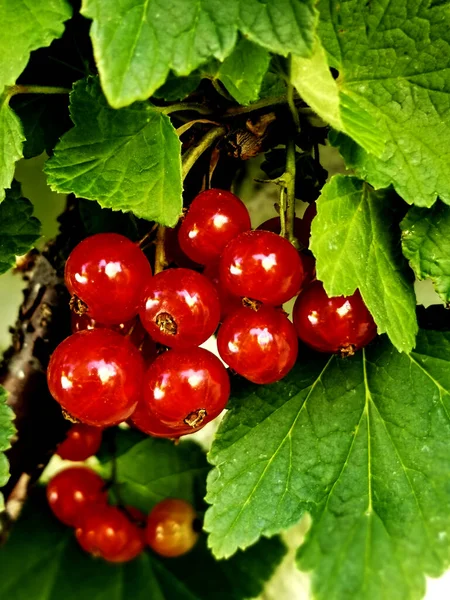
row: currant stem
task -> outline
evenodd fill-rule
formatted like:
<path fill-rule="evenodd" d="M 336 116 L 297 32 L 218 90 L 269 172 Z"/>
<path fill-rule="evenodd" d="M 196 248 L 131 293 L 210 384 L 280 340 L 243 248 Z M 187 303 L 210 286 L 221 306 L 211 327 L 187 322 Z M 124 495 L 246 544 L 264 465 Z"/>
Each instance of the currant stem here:
<path fill-rule="evenodd" d="M 189 121 L 183 125 L 182 125 L 176 129 L 176 132 L 178 136 L 179 137 L 185 133 L 187 131 L 193 126 L 200 123 L 203 124 L 212 124 L 217 126 L 221 124 L 218 123 L 207 119 L 197 119 L 195 120 Z"/>
<path fill-rule="evenodd" d="M 163 114 L 168 115 L 175 112 L 188 111 L 196 112 L 200 114 L 210 115 L 214 112 L 208 107 L 198 103 L 176 103 L 169 106 L 159 109 Z"/>
<path fill-rule="evenodd" d="M 156 240 L 155 258 L 154 273 L 155 275 L 163 271 L 167 265 L 167 261 L 165 251 L 165 238 L 166 228 L 160 225 L 158 228 Z"/>
<path fill-rule="evenodd" d="M 69 94 L 71 91 L 71 89 L 62 87 L 49 86 L 31 85 L 15 85 L 9 87 L 7 93 L 8 96 L 11 97 L 18 94 Z"/>
<path fill-rule="evenodd" d="M 182 178 L 184 180 L 192 167 L 207 148 L 211 146 L 214 142 L 225 134 L 227 130 L 222 125 L 211 129 L 202 137 L 197 145 L 191 147 L 182 157 Z"/>
<path fill-rule="evenodd" d="M 284 176 L 286 188 L 286 238 L 296 247 L 298 247 L 298 242 L 294 234 L 295 210 L 295 185 L 296 173 L 295 144 L 294 137 L 291 135 L 286 147 L 286 171 Z M 294 135 L 300 130 L 300 121 L 294 99 L 294 88 L 290 82 L 287 89 L 287 99 L 295 129 Z"/>

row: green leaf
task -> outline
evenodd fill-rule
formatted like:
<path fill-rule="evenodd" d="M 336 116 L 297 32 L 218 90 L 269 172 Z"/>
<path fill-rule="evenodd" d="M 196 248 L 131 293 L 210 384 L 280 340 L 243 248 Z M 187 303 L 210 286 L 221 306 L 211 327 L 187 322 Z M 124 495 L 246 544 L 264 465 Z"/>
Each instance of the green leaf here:
<path fill-rule="evenodd" d="M 239 548 L 246 548 L 262 535 L 271 536 L 297 522 L 306 511 L 312 515 L 312 525 L 298 556 L 300 569 L 312 571 L 313 592 L 318 600 L 371 600 L 385 597 L 388 589 L 390 600 L 419 600 L 425 591 L 425 574 L 438 577 L 450 563 L 450 463 L 448 459 L 448 442 L 450 435 L 450 333 L 421 331 L 416 348 L 410 355 L 397 352 L 384 336 L 351 359 L 305 355 L 283 381 L 268 387 L 243 382 L 231 400 L 230 409 L 220 426 L 209 456 L 210 462 L 216 467 L 208 479 L 208 500 L 212 505 L 206 515 L 205 527 L 210 532 L 209 543 L 217 557 L 229 556 Z"/>
<path fill-rule="evenodd" d="M 102 207 L 126 212 L 130 211 L 138 217 L 158 222 L 163 225 L 174 226 L 180 216 L 182 207 L 182 194 L 180 143 L 177 135 L 168 117 L 149 103 L 140 103 L 118 111 L 111 109 L 101 91 L 98 79 L 92 77 L 76 83 L 70 97 L 71 118 L 76 126 L 65 134 L 55 149 L 54 155 L 46 164 L 45 170 L 49 184 L 54 191 L 69 193 L 92 200 L 97 200 Z"/>
<path fill-rule="evenodd" d="M 159 98 L 169 102 L 173 102 L 178 100 L 182 100 L 192 93 L 197 88 L 201 81 L 202 77 L 200 71 L 195 71 L 188 76 L 182 77 L 178 77 L 172 73 L 170 73 L 166 81 L 159 89 L 155 91 L 153 95 L 155 98 Z"/>
<path fill-rule="evenodd" d="M 11 447 L 11 440 L 16 432 L 13 422 L 14 418 L 14 414 L 11 408 L 6 404 L 7 396 L 6 390 L 0 385 L 0 488 L 7 484 L 9 477 L 9 464 L 4 452 Z"/>
<path fill-rule="evenodd" d="M 136 2 L 116 0 L 83 0 L 82 13 L 93 20 L 91 36 L 103 89 L 110 104 L 116 109 L 150 97 L 165 81 L 171 68 L 179 77 L 188 75 L 202 64 L 213 58 L 223 61 L 231 52 L 236 42 L 238 29 L 247 38 L 269 50 L 285 56 L 290 53 L 306 55 L 311 51 L 316 16 L 313 0 L 267 0 L 263 3 L 258 0 L 230 0 L 225 3 L 221 0 L 174 0 L 169 8 L 164 0 L 140 0 Z"/>
<path fill-rule="evenodd" d="M 279 539 L 266 540 L 244 553 L 240 553 L 228 561 L 216 562 L 208 551 L 203 536 L 190 554 L 174 559 L 162 559 L 150 552 L 145 552 L 136 560 L 123 564 L 109 564 L 99 559 L 94 559 L 80 549 L 75 540 L 73 530 L 58 523 L 49 510 L 43 494 L 35 494 L 34 500 L 28 502 L 6 545 L 0 549 L 0 594 L 2 598 L 12 597 L 16 600 L 60 600 L 78 600 L 82 597 L 88 600 L 99 600 L 109 598 L 117 600 L 207 600 L 241 600 L 258 595 L 262 590 L 265 581 L 270 577 L 281 560 L 285 550 Z"/>
<path fill-rule="evenodd" d="M 62 134 L 72 127 L 68 110 L 68 98 L 64 95 L 56 95 L 40 94 L 30 95 L 17 95 L 12 98 L 10 104 L 22 123 L 25 140 L 23 147 L 23 158 L 31 158 L 39 155 L 45 151 L 50 154 Z"/>
<path fill-rule="evenodd" d="M 9 270 L 15 263 L 15 257 L 27 253 L 34 245 L 41 235 L 41 225 L 37 218 L 32 216 L 33 210 L 33 206 L 29 200 L 21 197 L 20 183 L 13 181 L 12 188 L 6 191 L 6 198 L 0 205 L 0 274 Z"/>
<path fill-rule="evenodd" d="M 6 96 L 0 97 L 0 203 L 5 197 L 5 188 L 9 188 L 14 177 L 15 163 L 23 157 L 22 148 L 24 138 L 20 121 L 8 104 L 8 99 Z"/>
<path fill-rule="evenodd" d="M 43 3 L 38 4 L 32 0 L 18 0 L 11 2 L 3 0 L 0 4 L 0 28 L 2 32 L 0 39 L 0 94 L 5 86 L 14 85 L 27 64 L 31 51 L 47 46 L 55 39 L 60 37 L 64 30 L 64 22 L 72 16 L 72 10 L 69 3 L 65 0 L 47 0 Z"/>
<path fill-rule="evenodd" d="M 216 78 L 222 82 L 229 93 L 242 105 L 247 105 L 258 99 L 264 75 L 266 74 L 270 61 L 270 54 L 262 48 L 245 39 L 241 39 L 238 43 L 232 53 L 227 57 L 218 70 Z"/>
<path fill-rule="evenodd" d="M 112 438 L 106 440 L 103 450 L 99 455 L 100 465 L 97 470 L 105 478 L 111 477 L 114 468 L 115 489 L 120 496 L 121 501 L 136 507 L 145 512 L 150 510 L 155 504 L 167 497 L 177 497 L 198 505 L 204 497 L 204 483 L 209 469 L 204 453 L 198 445 L 190 441 L 184 441 L 177 446 L 168 440 L 153 438 L 134 430 L 113 430 L 109 433 Z"/>
<path fill-rule="evenodd" d="M 450 17 L 447 4 L 400 0 L 394 2 L 349 0 L 343 3 L 319 0 L 320 22 L 312 58 L 294 57 L 292 63 L 292 80 L 301 96 L 320 116 L 336 129 L 350 136 L 359 149 L 353 151 L 352 166 L 377 189 L 391 184 L 406 201 L 421 206 L 431 206 L 439 195 L 445 203 L 450 203 L 450 181 L 447 175 L 450 156 Z M 335 80 L 332 76 L 328 67 L 334 67 L 340 75 Z"/>
<path fill-rule="evenodd" d="M 413 285 L 400 251 L 398 242 L 400 233 L 394 209 L 398 199 L 394 192 L 385 190 L 376 192 L 369 186 L 355 177 L 336 175 L 326 184 L 317 203 L 318 213 L 312 225 L 311 249 L 317 260 L 317 275 L 330 296 L 351 295 L 358 288 L 377 325 L 379 334 L 386 332 L 398 350 L 408 352 L 414 347 L 417 328 L 415 309 L 416 302 Z"/>
<path fill-rule="evenodd" d="M 418 279 L 430 278 L 434 283 L 437 293 L 447 305 L 450 301 L 450 208 L 438 201 L 431 209 L 426 209 L 414 207 L 410 209 L 401 223 L 402 235 L 402 247 L 404 256 L 408 259 Z"/>

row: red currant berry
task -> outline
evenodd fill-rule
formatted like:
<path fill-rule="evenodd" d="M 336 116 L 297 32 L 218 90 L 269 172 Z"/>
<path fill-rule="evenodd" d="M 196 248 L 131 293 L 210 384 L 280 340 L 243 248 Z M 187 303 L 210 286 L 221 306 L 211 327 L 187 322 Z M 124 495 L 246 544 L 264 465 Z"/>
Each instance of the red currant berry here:
<path fill-rule="evenodd" d="M 230 389 L 229 377 L 225 368 L 219 359 L 210 352 L 200 348 L 191 348 L 184 350 L 170 350 L 159 356 L 149 368 L 146 374 L 144 384 L 144 398 L 151 412 L 164 423 L 174 428 L 181 428 L 186 425 L 190 426 L 193 431 L 218 416 L 225 407 L 229 397 Z"/>
<path fill-rule="evenodd" d="M 179 267 L 191 269 L 199 269 L 201 265 L 190 259 L 181 249 L 178 238 L 181 225 L 181 220 L 175 228 L 166 228 L 164 242 L 165 253 L 168 264 L 174 263 Z"/>
<path fill-rule="evenodd" d="M 230 242 L 225 249 L 220 260 L 220 278 L 222 283 L 232 294 L 256 300 L 272 305 L 281 305 L 299 292 L 305 277 L 302 264 L 297 251 L 292 244 L 285 239 L 271 232 L 263 231 L 250 231 L 241 234 Z"/>
<path fill-rule="evenodd" d="M 316 203 L 312 203 L 307 206 L 302 218 L 295 217 L 294 222 L 294 235 L 298 241 L 304 248 L 308 248 L 311 232 L 311 225 L 313 220 L 317 213 Z M 261 230 L 270 231 L 279 234 L 281 229 L 280 217 L 274 217 L 257 226 L 257 230 Z"/>
<path fill-rule="evenodd" d="M 49 505 L 52 511 L 59 520 L 65 524 L 71 526 L 77 526 L 84 509 L 90 505 L 98 503 L 102 505 L 102 511 L 107 500 L 107 495 L 104 489 L 104 482 L 101 477 L 91 470 L 85 467 L 76 467 L 74 466 L 59 472 L 48 483 L 46 492 Z"/>
<path fill-rule="evenodd" d="M 138 246 L 122 235 L 110 233 L 103 233 L 90 236 L 77 245 L 68 258 L 65 269 L 65 280 L 68 290 L 87 306 L 87 313 L 98 322 L 110 325 L 125 322 L 134 317 L 138 312 L 143 292 L 151 276 L 151 267 L 143 252 Z"/>
<path fill-rule="evenodd" d="M 174 439 L 178 438 L 183 435 L 189 434 L 193 432 L 191 427 L 187 425 L 183 425 L 182 427 L 170 427 L 159 420 L 144 402 L 139 402 L 137 408 L 131 416 L 129 421 L 138 429 L 144 433 L 151 436 L 156 437 Z"/>
<path fill-rule="evenodd" d="M 144 536 L 140 529 L 130 521 L 124 513 L 116 507 L 92 505 L 86 508 L 82 515 L 78 526 L 75 532 L 76 537 L 81 547 L 87 552 L 111 562 L 126 562 L 133 559 L 143 551 L 144 545 Z"/>
<path fill-rule="evenodd" d="M 179 231 L 179 239 L 180 247 L 188 257 L 200 264 L 206 264 L 218 260 L 223 250 L 228 243 L 241 232 L 248 231 L 251 227 L 250 217 L 247 209 L 240 199 L 230 192 L 217 189 L 211 189 L 203 191 L 194 199 L 182 224 Z"/>
<path fill-rule="evenodd" d="M 296 300 L 293 311 L 294 324 L 300 339 L 312 348 L 321 352 L 336 353 L 343 355 L 351 355 L 357 350 L 365 346 L 376 336 L 377 330 L 376 326 L 358 291 L 350 297 L 328 297 L 321 281 L 314 281 L 305 288 Z"/>
<path fill-rule="evenodd" d="M 273 383 L 283 378 L 292 368 L 296 361 L 298 350 L 298 342 L 295 328 L 282 311 L 269 306 L 262 305 L 257 311 L 243 307 L 228 317 L 220 328 L 217 341 L 219 353 L 223 360 L 236 372 L 254 383 L 263 384 Z"/>
<path fill-rule="evenodd" d="M 192 505 L 182 500 L 176 499 L 166 499 L 156 505 L 150 513 L 148 517 L 146 532 L 147 545 L 158 554 L 165 557 L 176 557 L 188 553 L 195 545 L 199 536 L 196 526 L 197 515 Z"/>
<path fill-rule="evenodd" d="M 192 270 L 179 268 L 181 269 L 169 269 L 154 276 L 147 287 L 140 315 L 141 320 L 144 326 L 153 339 L 160 343 L 173 348 L 183 348 L 200 345 L 212 335 L 218 326 L 220 315 L 220 306 L 217 293 L 212 284 L 206 277 Z"/>
<path fill-rule="evenodd" d="M 56 349 L 51 358 L 47 372 L 47 380 L 51 394 L 67 413 L 82 422 L 91 425 L 103 427 L 115 424 L 127 419 L 134 411 L 141 394 L 144 365 L 141 355 L 128 339 L 113 331 L 105 329 L 96 329 L 77 333 L 65 339 Z"/>
<path fill-rule="evenodd" d="M 220 280 L 219 273 L 219 263 L 211 263 L 210 265 L 206 266 L 203 273 L 213 284 L 218 294 L 220 306 L 220 320 L 223 321 L 229 314 L 242 307 L 242 298 L 233 295 L 224 287 Z"/>
<path fill-rule="evenodd" d="M 100 447 L 102 439 L 102 429 L 79 423 L 72 426 L 68 432 L 65 440 L 58 446 L 57 453 L 62 459 L 74 461 L 83 461 L 96 454 Z"/>
<path fill-rule="evenodd" d="M 93 319 L 86 313 L 79 315 L 73 312 L 71 314 L 71 327 L 72 333 L 76 333 L 80 331 L 96 329 L 110 329 L 128 338 L 137 348 L 143 343 L 146 333 L 146 332 L 137 316 L 124 323 L 112 325 L 107 325 L 98 322 Z"/>

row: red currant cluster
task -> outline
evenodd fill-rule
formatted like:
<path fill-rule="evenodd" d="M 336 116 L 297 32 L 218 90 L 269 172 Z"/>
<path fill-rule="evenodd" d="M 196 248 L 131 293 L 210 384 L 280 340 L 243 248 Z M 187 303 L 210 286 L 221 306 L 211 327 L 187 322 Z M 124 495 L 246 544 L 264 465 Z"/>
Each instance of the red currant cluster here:
<path fill-rule="evenodd" d="M 128 419 L 138 428 L 150 435 L 175 438 L 197 430 L 219 415 L 227 403 L 230 387 L 228 374 L 221 361 L 212 353 L 199 347 L 219 328 L 217 340 L 219 355 L 229 367 L 252 382 L 266 384 L 281 380 L 295 364 L 298 352 L 298 337 L 315 350 L 350 354 L 367 343 L 376 335 L 376 327 L 358 292 L 351 297 L 328 298 L 320 282 L 315 281 L 314 260 L 307 250 L 315 205 L 308 207 L 304 218 L 295 220 L 295 233 L 303 250 L 298 251 L 290 242 L 273 231 L 279 230 L 279 219 L 273 219 L 252 231 L 248 211 L 239 198 L 227 191 L 211 189 L 197 195 L 178 229 L 177 240 L 184 255 L 203 267 L 203 275 L 190 268 L 169 268 L 153 276 L 149 262 L 140 248 L 125 237 L 115 234 L 98 234 L 83 240 L 73 251 L 66 262 L 65 281 L 72 296 L 71 305 L 81 315 L 73 318 L 73 335 L 61 343 L 52 356 L 48 371 L 49 388 L 55 398 L 73 419 L 95 426 L 109 426 Z M 292 324 L 281 306 L 298 294 Z M 170 349 L 157 356 L 155 342 Z"/>
<path fill-rule="evenodd" d="M 89 468 L 81 466 L 72 466 L 56 474 L 49 482 L 47 488 L 47 499 L 50 507 L 54 514 L 62 523 L 75 528 L 75 535 L 79 544 L 86 552 L 114 563 L 129 562 L 144 551 L 145 543 L 160 556 L 175 557 L 186 553 L 193 548 L 198 538 L 197 516 L 193 507 L 188 503 L 179 499 L 166 499 L 156 505 L 147 517 L 142 513 L 133 507 L 120 507 L 108 505 L 105 484 L 102 478 Z"/>

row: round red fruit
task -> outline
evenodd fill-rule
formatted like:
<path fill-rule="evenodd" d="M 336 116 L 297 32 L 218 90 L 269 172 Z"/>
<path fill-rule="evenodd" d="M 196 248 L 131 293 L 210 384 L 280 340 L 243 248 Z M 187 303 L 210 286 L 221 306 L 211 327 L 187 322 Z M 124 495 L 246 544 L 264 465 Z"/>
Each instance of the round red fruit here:
<path fill-rule="evenodd" d="M 220 328 L 217 341 L 219 353 L 223 360 L 236 372 L 254 383 L 265 384 L 276 382 L 283 378 L 291 369 L 295 363 L 298 351 L 298 342 L 295 328 L 282 311 L 269 306 L 262 305 L 257 311 L 243 307 L 228 317 Z"/>
<path fill-rule="evenodd" d="M 65 339 L 56 349 L 51 358 L 47 372 L 47 380 L 51 394 L 69 415 L 82 422 L 93 426 L 104 427 L 126 420 L 133 412 L 141 395 L 144 364 L 140 353 L 127 338 L 113 331 L 105 329 L 95 329 L 77 333 Z"/>
<path fill-rule="evenodd" d="M 179 239 L 180 247 L 186 255 L 197 263 L 206 264 L 218 260 L 225 246 L 237 235 L 251 228 L 250 216 L 247 209 L 241 200 L 231 192 L 218 189 L 210 189 L 202 192 L 194 199 L 182 224 L 179 231 Z"/>
<path fill-rule="evenodd" d="M 193 432 L 192 428 L 188 425 L 184 425 L 181 427 L 170 427 L 159 420 L 149 409 L 147 404 L 143 402 L 139 402 L 137 408 L 131 416 L 130 421 L 137 429 L 150 436 L 163 438 L 176 439 L 182 436 Z"/>
<path fill-rule="evenodd" d="M 198 539 L 199 534 L 196 528 L 197 515 L 192 505 L 182 500 L 169 498 L 157 504 L 149 514 L 146 531 L 146 536 L 147 544 L 158 554 L 165 557 L 176 557 L 187 553 L 194 547 Z"/>
<path fill-rule="evenodd" d="M 140 313 L 140 317 L 143 325 L 154 340 L 160 343 L 173 348 L 185 348 L 202 344 L 213 334 L 219 324 L 220 312 L 220 307 L 218 295 L 212 283 L 204 276 L 192 270 L 179 268 L 181 269 L 169 269 L 154 276 L 147 287 L 144 297 L 143 307 Z"/>
<path fill-rule="evenodd" d="M 85 551 L 93 555 L 114 563 L 126 562 L 133 559 L 143 551 L 144 545 L 144 536 L 140 529 L 130 521 L 124 513 L 115 506 L 98 506 L 94 505 L 86 508 L 81 517 L 75 533 L 79 544 Z"/>
<path fill-rule="evenodd" d="M 317 213 L 316 203 L 313 203 L 308 205 L 302 218 L 295 217 L 294 222 L 294 235 L 298 241 L 304 248 L 308 248 L 311 232 L 311 225 L 313 220 Z M 273 217 L 257 227 L 258 230 L 270 231 L 279 234 L 281 229 L 280 217 Z"/>
<path fill-rule="evenodd" d="M 80 423 L 72 426 L 68 432 L 65 440 L 58 446 L 57 453 L 62 459 L 73 461 L 83 461 L 96 454 L 101 445 L 102 437 L 102 429 Z"/>
<path fill-rule="evenodd" d="M 104 481 L 93 471 L 85 467 L 76 467 L 74 466 L 59 472 L 48 483 L 46 492 L 49 505 L 52 511 L 59 520 L 65 524 L 71 526 L 77 526 L 83 512 L 88 506 L 95 504 L 102 504 L 102 511 L 106 505 L 107 495 L 104 489 Z"/>
<path fill-rule="evenodd" d="M 144 290 L 152 274 L 150 264 L 141 249 L 127 238 L 119 234 L 107 233 L 92 235 L 79 243 L 71 253 L 66 263 L 65 272 L 65 282 L 70 293 L 78 298 L 83 304 L 83 309 L 96 321 L 109 325 L 123 323 L 133 318 L 138 312 Z"/>
<path fill-rule="evenodd" d="M 242 307 L 242 298 L 234 295 L 229 292 L 220 281 L 219 272 L 219 263 L 212 263 L 205 267 L 203 274 L 209 279 L 216 289 L 219 298 L 220 308 L 220 320 L 223 321 L 229 314 Z"/>
<path fill-rule="evenodd" d="M 135 317 L 124 323 L 112 325 L 108 325 L 98 322 L 93 319 L 86 313 L 79 315 L 73 312 L 71 314 L 71 327 L 72 333 L 76 333 L 80 331 L 96 329 L 110 329 L 128 338 L 137 348 L 143 343 L 146 333 L 138 317 Z"/>
<path fill-rule="evenodd" d="M 300 339 L 312 348 L 321 352 L 336 353 L 343 355 L 351 355 L 357 350 L 367 345 L 376 335 L 377 329 L 373 319 L 362 299 L 358 290 L 350 297 L 328 297 L 321 281 L 314 281 L 305 288 L 296 300 L 293 311 L 294 324 Z"/>
<path fill-rule="evenodd" d="M 250 231 L 241 234 L 230 242 L 225 249 L 220 260 L 220 278 L 223 285 L 234 295 L 245 297 L 275 306 L 285 303 L 299 292 L 305 277 L 302 264 L 297 251 L 289 241 L 271 232 L 265 231 Z"/>
<path fill-rule="evenodd" d="M 159 356 L 149 368 L 146 374 L 144 384 L 144 398 L 151 412 L 164 423 L 173 428 L 181 428 L 186 425 L 190 426 L 192 432 L 218 416 L 225 407 L 229 397 L 230 389 L 229 377 L 225 368 L 219 359 L 210 352 L 200 348 L 191 348 L 184 350 L 170 350 Z"/>

